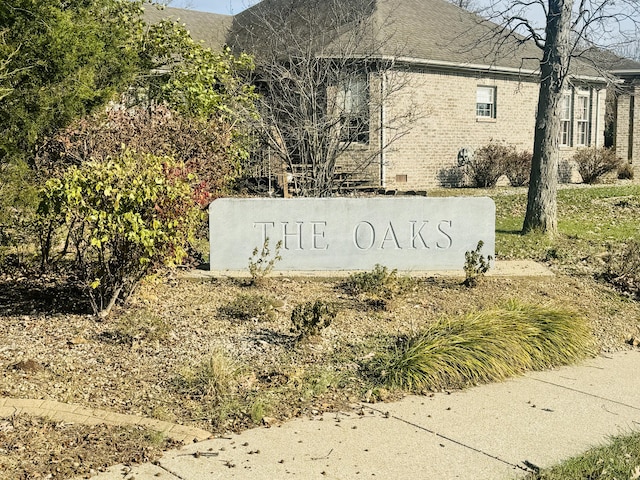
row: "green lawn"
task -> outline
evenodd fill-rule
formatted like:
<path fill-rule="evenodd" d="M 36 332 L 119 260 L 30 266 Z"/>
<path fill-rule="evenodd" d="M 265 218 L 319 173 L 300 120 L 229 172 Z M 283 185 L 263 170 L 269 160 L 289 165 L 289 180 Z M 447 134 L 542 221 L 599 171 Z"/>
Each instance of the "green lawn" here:
<path fill-rule="evenodd" d="M 547 260 L 574 266 L 580 263 L 590 263 L 594 257 L 607 251 L 607 244 L 616 244 L 623 243 L 633 238 L 640 238 L 640 184 L 626 186 L 605 186 L 563 189 L 558 192 L 558 225 L 559 235 L 552 239 L 545 235 L 535 234 L 524 236 L 519 234 L 526 208 L 526 193 L 493 196 L 496 206 L 496 256 L 501 259 L 530 258 L 536 260 Z"/>
<path fill-rule="evenodd" d="M 634 480 L 640 478 L 640 432 L 635 432 L 628 435 L 615 437 L 606 445 L 594 448 L 580 455 L 567 460 L 556 466 L 542 470 L 538 473 L 527 476 L 525 480 L 582 480 L 586 479 L 601 480 Z"/>
<path fill-rule="evenodd" d="M 629 185 L 619 186 L 607 185 L 605 186 L 579 186 L 575 188 L 561 188 L 558 193 L 558 223 L 559 235 L 554 238 L 539 234 L 530 234 L 523 237 L 520 233 L 526 209 L 526 189 L 501 188 L 489 189 L 449 189 L 430 192 L 431 196 L 472 196 L 485 195 L 493 198 L 496 205 L 496 255 L 498 259 L 531 259 L 541 261 L 550 261 L 568 265 L 591 262 L 598 255 L 606 252 L 607 244 L 619 244 L 633 238 L 640 238 L 640 185 Z"/>

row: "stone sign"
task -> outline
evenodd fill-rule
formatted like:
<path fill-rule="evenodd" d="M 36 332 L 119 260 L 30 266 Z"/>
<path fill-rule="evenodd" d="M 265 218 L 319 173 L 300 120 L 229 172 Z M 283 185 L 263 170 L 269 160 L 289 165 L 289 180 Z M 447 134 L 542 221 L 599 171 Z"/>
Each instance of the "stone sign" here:
<path fill-rule="evenodd" d="M 273 256 L 277 242 L 281 242 L 280 255 L 282 259 L 275 263 L 274 270 L 287 271 L 315 271 L 370 270 L 377 264 L 403 271 L 463 270 L 466 251 L 474 250 L 481 239 L 485 243 L 481 254 L 494 256 L 495 234 L 495 206 L 492 199 L 485 197 L 455 197 L 439 198 L 417 197 L 373 197 L 369 198 L 297 198 L 293 199 L 235 198 L 216 199 L 210 206 L 210 267 L 212 271 L 246 271 L 254 248 L 261 250 L 267 238 Z"/>

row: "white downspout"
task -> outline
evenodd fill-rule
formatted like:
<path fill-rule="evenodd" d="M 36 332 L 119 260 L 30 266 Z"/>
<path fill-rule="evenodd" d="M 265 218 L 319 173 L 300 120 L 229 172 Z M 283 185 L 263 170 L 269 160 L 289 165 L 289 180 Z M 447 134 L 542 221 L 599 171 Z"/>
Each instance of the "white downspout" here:
<path fill-rule="evenodd" d="M 595 119 L 595 134 L 594 145 L 597 149 L 598 146 L 599 130 L 599 119 L 600 103 L 599 105 L 600 99 L 600 89 L 596 89 L 596 98 Z"/>
<path fill-rule="evenodd" d="M 386 139 L 385 124 L 385 107 L 384 109 L 386 86 L 386 74 L 381 71 L 380 82 L 380 146 L 380 180 L 382 188 L 386 188 L 386 178 L 385 155 L 384 151 Z"/>

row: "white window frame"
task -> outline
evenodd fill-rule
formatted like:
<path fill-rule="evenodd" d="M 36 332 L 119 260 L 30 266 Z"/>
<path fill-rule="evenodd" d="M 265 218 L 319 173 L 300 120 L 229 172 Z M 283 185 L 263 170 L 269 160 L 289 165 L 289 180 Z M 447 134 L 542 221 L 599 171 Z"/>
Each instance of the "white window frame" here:
<path fill-rule="evenodd" d="M 576 126 L 576 145 L 581 146 L 588 146 L 590 143 L 590 98 L 588 92 L 579 92 L 576 98 L 575 120 Z"/>
<path fill-rule="evenodd" d="M 560 135 L 560 145 L 565 146 L 571 146 L 572 142 L 572 94 L 569 92 L 563 94 L 561 102 L 560 117 L 561 126 Z"/>
<path fill-rule="evenodd" d="M 478 85 L 476 92 L 476 117 L 479 119 L 496 119 L 496 98 L 497 88 L 494 86 L 490 86 Z"/>

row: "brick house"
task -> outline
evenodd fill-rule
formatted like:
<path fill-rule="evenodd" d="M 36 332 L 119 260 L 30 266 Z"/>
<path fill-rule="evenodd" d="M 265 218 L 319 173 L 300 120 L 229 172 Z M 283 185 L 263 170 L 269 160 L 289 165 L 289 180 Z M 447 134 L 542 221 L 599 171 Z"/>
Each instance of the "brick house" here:
<path fill-rule="evenodd" d="M 374 159 L 361 174 L 370 185 L 399 190 L 419 190 L 456 183 L 460 163 L 476 149 L 491 141 L 504 142 L 521 150 L 532 150 L 539 84 L 539 65 L 540 50 L 529 42 L 506 41 L 492 34 L 494 25 L 443 0 L 356 0 L 363 2 L 362 17 L 344 22 L 343 31 L 358 22 L 369 21 L 376 35 L 391 39 L 375 51 L 379 59 L 393 59 L 393 68 L 382 72 L 371 68 L 366 71 L 362 88 L 351 88 L 346 91 L 353 105 L 368 105 L 357 114 L 367 118 L 355 124 L 367 128 L 366 134 L 360 133 L 345 155 L 345 163 L 360 156 Z M 589 62 L 574 59 L 570 77 L 562 105 L 560 163 L 560 181 L 581 181 L 568 160 L 578 148 L 604 145 L 607 89 L 611 81 Z M 179 18 L 188 28 L 193 36 L 214 48 L 227 44 L 239 50 L 251 51 L 243 41 L 243 32 L 253 32 L 256 21 L 282 0 L 264 0 L 234 17 L 168 8 L 162 12 L 148 12 L 147 17 L 153 20 L 163 17 Z M 640 91 L 640 64 L 616 58 L 608 70 L 617 75 L 623 88 L 617 95 L 617 114 L 615 142 L 619 156 L 632 163 L 636 171 L 635 179 L 640 178 L 640 105 L 634 101 Z M 387 140 L 390 129 L 384 119 L 400 116 L 409 103 L 423 110 L 408 131 L 390 144 Z M 406 86 L 376 105 L 367 100 L 381 96 L 387 82 L 392 75 L 401 75 Z M 322 48 L 330 50 L 332 38 Z"/>
<path fill-rule="evenodd" d="M 621 80 L 615 93 L 615 101 L 614 105 L 615 115 L 614 145 L 618 156 L 632 165 L 636 182 L 640 179 L 640 65 L 636 62 L 617 58 L 610 67 L 611 73 Z"/>

